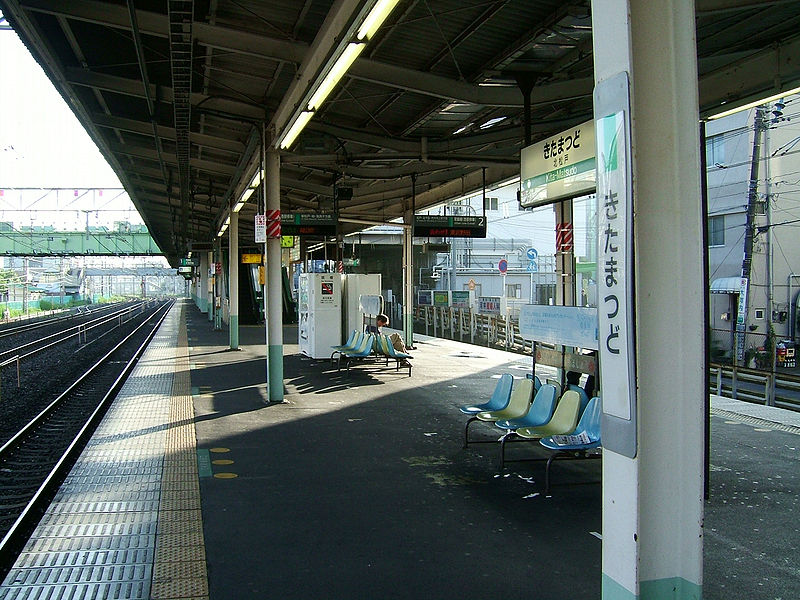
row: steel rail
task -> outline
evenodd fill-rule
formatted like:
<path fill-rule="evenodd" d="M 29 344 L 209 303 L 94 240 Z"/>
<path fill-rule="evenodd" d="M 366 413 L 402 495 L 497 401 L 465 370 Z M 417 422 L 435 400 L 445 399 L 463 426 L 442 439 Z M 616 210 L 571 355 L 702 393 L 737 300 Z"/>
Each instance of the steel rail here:
<path fill-rule="evenodd" d="M 38 318 L 34 320 L 30 320 L 0 329 L 0 339 L 16 335 L 33 331 L 40 328 L 45 327 L 83 315 L 91 315 L 98 312 L 110 309 L 116 310 L 115 304 L 109 304 L 104 307 L 84 312 L 76 311 L 72 311 L 68 314 Z"/>
<path fill-rule="evenodd" d="M 0 359 L 7 355 L 19 355 L 21 360 L 33 355 L 39 352 L 69 340 L 73 338 L 77 335 L 85 334 L 86 331 L 99 327 L 122 317 L 142 308 L 147 303 L 139 303 L 135 305 L 92 320 L 57 332 L 39 339 L 31 341 L 14 348 L 0 352 Z M 27 348 L 34 347 L 49 340 L 54 340 L 47 344 L 27 353 L 22 352 Z"/>

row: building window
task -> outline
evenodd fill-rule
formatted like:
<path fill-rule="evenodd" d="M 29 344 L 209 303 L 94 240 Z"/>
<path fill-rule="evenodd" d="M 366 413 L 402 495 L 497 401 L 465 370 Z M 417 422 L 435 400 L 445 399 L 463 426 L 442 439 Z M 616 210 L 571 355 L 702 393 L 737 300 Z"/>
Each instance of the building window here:
<path fill-rule="evenodd" d="M 708 240 L 709 246 L 725 246 L 725 219 L 723 214 L 719 216 L 713 216 L 708 218 Z"/>
<path fill-rule="evenodd" d="M 754 318 L 757 320 L 764 320 L 765 316 L 765 309 L 763 308 L 755 308 L 754 311 Z"/>
<path fill-rule="evenodd" d="M 543 305 L 550 305 L 555 300 L 556 288 L 556 284 L 538 284 L 536 287 L 536 304 Z"/>
<path fill-rule="evenodd" d="M 723 134 L 720 134 L 706 138 L 706 164 L 710 167 L 714 166 L 721 167 L 725 167 L 725 158 Z"/>
<path fill-rule="evenodd" d="M 506 284 L 506 298 L 521 298 L 521 284 Z"/>
<path fill-rule="evenodd" d="M 485 197 L 484 200 L 484 210 L 494 210 L 494 211 L 498 210 L 498 197 Z"/>

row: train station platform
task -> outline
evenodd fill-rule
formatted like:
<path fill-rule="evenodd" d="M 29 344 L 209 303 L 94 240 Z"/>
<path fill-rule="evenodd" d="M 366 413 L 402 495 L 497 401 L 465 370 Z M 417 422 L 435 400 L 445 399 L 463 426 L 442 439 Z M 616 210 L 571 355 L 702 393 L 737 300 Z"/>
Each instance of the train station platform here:
<path fill-rule="evenodd" d="M 354 368 L 348 373 L 298 355 L 295 327 L 285 327 L 285 402 L 266 403 L 264 327 L 242 327 L 239 352 L 228 350 L 228 331 L 219 331 L 188 301 L 177 303 L 0 588 L 0 600 L 27 598 L 155 598 L 210 599 L 269 598 L 600 598 L 602 533 L 600 461 L 573 461 L 555 464 L 551 492 L 544 495 L 542 463 L 511 463 L 499 473 L 497 444 L 462 445 L 465 418 L 456 407 L 488 397 L 502 372 L 524 378 L 530 370 L 530 357 L 441 339 L 417 337 L 412 377 L 390 368 Z M 800 414 L 713 397 L 710 496 L 705 508 L 705 599 L 800 598 L 797 513 Z M 532 444 L 518 444 L 508 450 L 511 457 L 546 455 Z M 474 427 L 475 438 L 497 438 L 491 426 Z"/>

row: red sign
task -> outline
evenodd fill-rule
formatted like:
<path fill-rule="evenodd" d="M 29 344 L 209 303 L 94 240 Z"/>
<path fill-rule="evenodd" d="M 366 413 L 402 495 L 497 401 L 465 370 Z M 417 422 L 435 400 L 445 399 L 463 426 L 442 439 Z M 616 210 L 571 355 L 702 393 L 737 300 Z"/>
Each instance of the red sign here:
<path fill-rule="evenodd" d="M 505 274 L 507 271 L 508 267 L 508 263 L 506 259 L 501 259 L 498 264 L 498 268 L 500 272 L 500 273 Z"/>
<path fill-rule="evenodd" d="M 271 220 L 267 222 L 266 229 L 266 235 L 268 239 L 273 239 L 281 237 L 281 222 L 278 218 L 278 220 Z"/>
<path fill-rule="evenodd" d="M 556 228 L 556 248 L 558 252 L 569 252 L 574 250 L 574 242 L 573 227 L 571 223 L 559 223 Z"/>
<path fill-rule="evenodd" d="M 222 263 L 220 262 L 216 262 L 215 265 L 215 273 L 217 274 L 221 274 L 222 272 Z"/>

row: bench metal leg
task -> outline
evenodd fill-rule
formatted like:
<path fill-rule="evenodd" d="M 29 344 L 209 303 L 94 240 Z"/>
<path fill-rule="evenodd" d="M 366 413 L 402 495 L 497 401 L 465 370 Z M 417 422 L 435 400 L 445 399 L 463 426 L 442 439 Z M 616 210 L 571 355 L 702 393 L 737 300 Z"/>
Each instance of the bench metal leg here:
<path fill-rule="evenodd" d="M 561 452 L 555 452 L 547 459 L 545 471 L 545 488 L 544 492 L 546 496 L 549 492 L 550 484 L 550 472 L 551 464 L 560 453 Z"/>
<path fill-rule="evenodd" d="M 465 433 L 464 444 L 463 448 L 467 448 L 470 442 L 469 441 L 468 430 L 469 432 L 469 426 L 471 422 L 478 420 L 476 416 L 471 416 L 467 421 L 465 427 Z"/>
<path fill-rule="evenodd" d="M 512 430 L 510 430 L 502 436 L 499 441 L 500 443 L 500 468 L 501 472 L 504 468 L 505 460 L 505 445 L 509 437 L 518 435 Z"/>

